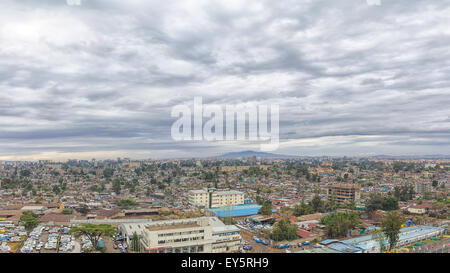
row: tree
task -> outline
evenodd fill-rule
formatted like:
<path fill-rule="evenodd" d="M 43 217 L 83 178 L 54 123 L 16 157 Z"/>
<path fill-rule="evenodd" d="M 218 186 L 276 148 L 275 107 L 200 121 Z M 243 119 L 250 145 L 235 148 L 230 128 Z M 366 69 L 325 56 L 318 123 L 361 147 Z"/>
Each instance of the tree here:
<path fill-rule="evenodd" d="M 387 213 L 387 214 L 382 221 L 382 230 L 389 242 L 389 250 L 393 249 L 396 245 L 399 239 L 399 235 L 401 227 L 404 222 L 405 221 L 403 216 L 397 212 L 393 211 Z"/>
<path fill-rule="evenodd" d="M 298 231 L 297 225 L 296 225 L 292 223 L 287 219 L 283 219 L 276 223 L 274 225 L 272 233 L 271 238 L 277 241 L 289 240 L 287 241 L 289 241 L 297 239 L 297 229 Z"/>
<path fill-rule="evenodd" d="M 72 209 L 68 209 L 67 207 L 67 209 L 63 209 L 62 214 L 67 214 L 65 215 L 72 214 Z"/>
<path fill-rule="evenodd" d="M 259 212 L 260 214 L 267 215 L 271 215 L 272 213 L 272 203 L 269 201 L 264 201 L 264 202 Z"/>
<path fill-rule="evenodd" d="M 31 172 L 29 170 L 25 169 L 26 170 L 21 170 L 20 172 L 20 176 L 26 177 L 30 176 Z"/>
<path fill-rule="evenodd" d="M 389 211 L 398 209 L 398 199 L 395 197 L 391 197 L 387 196 L 385 197 L 379 194 L 371 194 L 369 198 L 366 203 L 366 211 L 370 214 L 377 210 L 382 210 Z"/>
<path fill-rule="evenodd" d="M 325 216 L 321 219 L 322 224 L 326 225 L 326 231 L 328 236 L 332 238 L 337 238 L 342 237 L 347 235 L 350 230 L 356 227 L 360 222 L 359 214 L 356 212 L 349 212 L 351 213 L 343 212 L 335 212 L 337 213 L 332 213 Z"/>
<path fill-rule="evenodd" d="M 314 213 L 314 211 L 311 205 L 307 204 L 302 201 L 303 202 L 299 205 L 296 205 L 294 208 L 293 215 L 296 216 L 300 216 Z"/>
<path fill-rule="evenodd" d="M 103 175 L 105 178 L 109 178 L 112 177 L 114 173 L 114 169 L 108 168 L 107 168 L 103 171 Z"/>
<path fill-rule="evenodd" d="M 315 195 L 311 201 L 311 205 L 314 211 L 314 212 L 318 212 L 322 210 L 323 206 L 323 202 L 319 196 L 317 195 Z"/>
<path fill-rule="evenodd" d="M 121 188 L 121 184 L 119 180 L 117 179 L 113 181 L 112 186 L 112 190 L 118 195 L 120 194 Z"/>
<path fill-rule="evenodd" d="M 132 199 L 122 199 L 118 201 L 117 204 L 119 206 L 123 209 L 127 209 L 136 204 L 136 201 Z"/>
<path fill-rule="evenodd" d="M 30 231 L 38 225 L 38 215 L 35 214 L 31 211 L 24 211 L 22 216 L 20 217 L 20 221 L 22 222 L 26 229 L 26 230 Z"/>
<path fill-rule="evenodd" d="M 223 223 L 227 225 L 232 225 L 236 223 L 236 221 L 231 217 L 226 217 L 223 219 Z"/>
<path fill-rule="evenodd" d="M 405 185 L 401 187 L 395 187 L 394 190 L 394 196 L 401 201 L 407 201 L 413 199 L 415 193 L 413 187 L 410 185 Z"/>
<path fill-rule="evenodd" d="M 386 241 L 386 238 L 383 232 L 381 231 L 377 231 L 373 233 L 372 234 L 372 239 L 373 239 L 378 242 L 381 254 L 382 252 L 383 254 L 386 250 L 386 247 L 384 242 Z"/>
<path fill-rule="evenodd" d="M 87 237 L 91 242 L 93 247 L 96 248 L 98 244 L 99 239 L 104 235 L 109 237 L 113 236 L 115 232 L 115 228 L 112 226 L 108 224 L 101 224 L 97 225 L 93 224 L 81 224 L 80 226 L 76 226 L 71 228 L 70 233 L 74 234 L 76 238 L 77 238 L 83 235 Z"/>
<path fill-rule="evenodd" d="M 368 214 L 371 214 L 377 210 L 381 209 L 383 206 L 383 198 L 381 195 L 377 194 L 371 194 L 366 202 L 365 208 Z"/>
<path fill-rule="evenodd" d="M 134 252 L 140 252 L 141 250 L 141 246 L 140 239 L 137 233 L 135 232 L 134 232 L 132 237 L 131 240 L 131 247 Z"/>
<path fill-rule="evenodd" d="M 53 190 L 54 193 L 58 195 L 61 191 L 62 190 L 58 187 L 60 186 L 54 185 L 52 190 Z"/>
<path fill-rule="evenodd" d="M 90 210 L 88 206 L 85 204 L 80 205 L 77 209 L 76 207 L 76 210 L 83 215 L 86 215 L 89 211 Z"/>
<path fill-rule="evenodd" d="M 382 209 L 386 211 L 397 210 L 398 208 L 398 199 L 395 197 L 391 197 L 387 196 L 389 197 L 384 197 L 382 203 Z"/>

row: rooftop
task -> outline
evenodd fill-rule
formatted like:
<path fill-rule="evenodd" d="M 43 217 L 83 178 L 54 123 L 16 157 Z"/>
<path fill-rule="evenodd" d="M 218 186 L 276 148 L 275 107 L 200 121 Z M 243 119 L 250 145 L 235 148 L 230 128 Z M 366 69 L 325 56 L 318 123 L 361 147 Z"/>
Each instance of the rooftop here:
<path fill-rule="evenodd" d="M 186 219 L 168 220 L 152 222 L 152 223 L 145 226 L 146 229 L 150 231 L 166 230 L 177 229 L 190 228 L 197 227 L 201 227 L 199 220 L 202 218 L 192 218 L 190 219 Z"/>
<path fill-rule="evenodd" d="M 356 184 L 347 184 L 340 183 L 332 185 L 331 184 L 330 188 L 335 188 L 352 189 L 359 189 L 360 187 L 360 185 Z"/>

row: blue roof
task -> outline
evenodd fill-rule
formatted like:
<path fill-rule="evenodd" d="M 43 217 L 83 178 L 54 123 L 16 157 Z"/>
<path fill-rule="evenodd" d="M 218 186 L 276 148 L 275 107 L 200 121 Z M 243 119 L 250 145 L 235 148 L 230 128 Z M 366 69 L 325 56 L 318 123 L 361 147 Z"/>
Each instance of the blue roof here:
<path fill-rule="evenodd" d="M 412 227 L 405 227 L 400 230 L 399 238 L 399 242 L 410 239 L 419 237 L 439 230 L 441 229 L 437 227 L 425 226 L 414 226 Z M 378 244 L 375 240 L 372 239 L 372 235 L 363 236 L 357 237 L 342 241 L 341 242 L 366 249 L 370 249 Z M 388 242 L 386 239 L 383 243 L 386 245 Z"/>
<path fill-rule="evenodd" d="M 338 240 L 336 239 L 328 239 L 321 241 L 320 244 L 325 245 L 336 242 L 338 242 Z"/>
<path fill-rule="evenodd" d="M 326 246 L 329 248 L 338 251 L 342 253 L 352 253 L 361 252 L 363 249 L 359 247 L 348 244 L 341 242 L 337 242 Z"/>
<path fill-rule="evenodd" d="M 245 216 L 254 215 L 258 214 L 259 211 L 262 206 L 261 205 L 247 204 L 245 205 L 240 205 L 225 207 L 215 208 L 209 209 L 207 210 L 222 218 L 230 216 L 230 217 Z"/>

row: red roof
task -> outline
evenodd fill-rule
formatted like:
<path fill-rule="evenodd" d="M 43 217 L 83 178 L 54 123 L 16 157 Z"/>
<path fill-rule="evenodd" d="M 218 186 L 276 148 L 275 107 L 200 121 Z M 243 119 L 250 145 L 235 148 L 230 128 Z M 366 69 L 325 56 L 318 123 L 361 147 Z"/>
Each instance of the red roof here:
<path fill-rule="evenodd" d="M 297 235 L 302 238 L 306 238 L 311 236 L 312 234 L 312 233 L 302 229 L 300 229 L 297 231 Z"/>
<path fill-rule="evenodd" d="M 422 204 L 420 205 L 412 206 L 411 208 L 421 209 L 432 208 L 432 205 L 428 204 Z"/>
<path fill-rule="evenodd" d="M 291 216 L 290 219 L 291 222 L 297 222 L 300 220 L 295 216 Z"/>
<path fill-rule="evenodd" d="M 39 221 L 44 223 L 49 222 L 70 222 L 71 219 L 76 217 L 72 216 L 74 215 L 68 215 L 56 213 L 49 213 L 39 218 Z"/>

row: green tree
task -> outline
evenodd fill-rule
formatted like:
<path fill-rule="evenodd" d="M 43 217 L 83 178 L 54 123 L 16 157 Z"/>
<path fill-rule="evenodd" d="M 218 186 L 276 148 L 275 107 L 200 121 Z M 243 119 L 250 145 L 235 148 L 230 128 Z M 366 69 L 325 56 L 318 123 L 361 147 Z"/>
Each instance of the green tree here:
<path fill-rule="evenodd" d="M 387 196 L 385 197 L 379 194 L 371 194 L 369 198 L 366 202 L 366 211 L 370 214 L 377 210 L 383 210 L 387 211 L 396 210 L 398 209 L 398 201 L 397 197 L 393 197 Z"/>
<path fill-rule="evenodd" d="M 283 219 L 274 224 L 271 236 L 272 239 L 276 241 L 280 241 L 287 240 L 289 241 L 294 240 L 298 238 L 297 233 L 297 229 L 298 231 L 297 225 L 296 225 L 292 223 L 287 219 Z"/>
<path fill-rule="evenodd" d="M 112 177 L 114 173 L 114 169 L 110 168 L 106 168 L 103 172 L 103 176 L 106 178 L 108 178 Z"/>
<path fill-rule="evenodd" d="M 141 244 L 140 239 L 137 233 L 135 232 L 134 232 L 132 237 L 131 240 L 131 247 L 134 252 L 140 252 L 141 250 Z"/>
<path fill-rule="evenodd" d="M 121 184 L 119 180 L 117 179 L 113 181 L 112 186 L 112 190 L 118 195 L 120 194 L 121 190 Z"/>
<path fill-rule="evenodd" d="M 349 212 L 351 213 L 343 212 L 335 212 L 337 213 L 332 213 L 322 217 L 321 222 L 325 225 L 326 229 L 327 235 L 332 238 L 337 238 L 342 237 L 347 235 L 350 230 L 358 226 L 360 222 L 359 213 L 355 212 Z"/>
<path fill-rule="evenodd" d="M 116 204 L 122 208 L 123 209 L 127 209 L 135 205 L 136 203 L 136 201 L 132 199 L 123 199 L 119 200 Z"/>
<path fill-rule="evenodd" d="M 61 194 L 61 189 L 58 187 L 60 186 L 54 185 L 52 190 L 53 190 L 54 193 L 58 195 L 60 192 Z"/>
<path fill-rule="evenodd" d="M 399 235 L 401 227 L 405 220 L 403 216 L 397 212 L 393 211 L 391 211 L 387 213 L 387 215 L 383 218 L 382 223 L 382 230 L 389 242 L 389 250 L 393 249 L 396 245 L 399 239 Z"/>
<path fill-rule="evenodd" d="M 294 208 L 293 215 L 296 216 L 300 216 L 314 213 L 314 211 L 311 205 L 307 204 L 302 201 L 303 202 L 299 205 L 296 205 Z"/>
<path fill-rule="evenodd" d="M 69 208 L 65 209 L 62 211 L 62 214 L 67 214 L 65 215 L 72 214 L 72 209 L 67 209 Z"/>
<path fill-rule="evenodd" d="M 386 241 L 386 238 L 383 232 L 381 231 L 375 231 L 377 232 L 373 232 L 371 236 L 373 237 L 371 238 L 378 242 L 381 254 L 382 252 L 383 254 L 386 250 L 386 247 L 384 242 Z"/>
<path fill-rule="evenodd" d="M 89 211 L 90 210 L 89 207 L 85 204 L 83 204 L 79 206 L 76 209 L 77 211 L 83 215 L 86 215 Z"/>
<path fill-rule="evenodd" d="M 264 202 L 259 212 L 260 214 L 267 215 L 271 215 L 272 213 L 272 203 L 269 201 L 264 201 Z"/>
<path fill-rule="evenodd" d="M 109 237 L 113 236 L 115 232 L 115 228 L 112 226 L 108 224 L 101 224 L 97 225 L 93 224 L 82 224 L 78 226 L 76 226 L 71 228 L 70 233 L 74 234 L 76 238 L 77 238 L 83 235 L 87 237 L 91 242 L 93 247 L 95 248 L 99 245 L 98 244 L 99 239 L 103 236 L 109 236 Z"/>
<path fill-rule="evenodd" d="M 26 170 L 21 170 L 20 172 L 20 176 L 27 177 L 31 175 L 31 172 L 29 170 L 25 169 Z"/>
<path fill-rule="evenodd" d="M 382 209 L 386 211 L 397 210 L 398 208 L 398 200 L 396 197 L 392 197 L 386 196 L 388 197 L 384 197 L 382 203 Z"/>
<path fill-rule="evenodd" d="M 38 215 L 35 214 L 31 211 L 24 211 L 22 216 L 20 217 L 20 221 L 22 222 L 26 229 L 26 230 L 30 231 L 38 225 Z"/>
<path fill-rule="evenodd" d="M 227 225 L 232 225 L 236 223 L 236 221 L 231 217 L 226 217 L 223 219 L 223 223 Z"/>
<path fill-rule="evenodd" d="M 322 211 L 324 206 L 323 202 L 319 196 L 317 195 L 315 195 L 311 201 L 311 205 L 314 211 L 314 212 L 318 212 Z"/>

